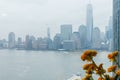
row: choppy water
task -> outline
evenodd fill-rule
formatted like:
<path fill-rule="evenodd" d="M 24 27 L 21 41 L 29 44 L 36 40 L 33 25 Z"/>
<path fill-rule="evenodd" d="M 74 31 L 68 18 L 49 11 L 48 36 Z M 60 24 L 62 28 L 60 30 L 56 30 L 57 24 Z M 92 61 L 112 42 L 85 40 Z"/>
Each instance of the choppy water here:
<path fill-rule="evenodd" d="M 84 75 L 84 71 L 82 70 L 82 66 L 84 63 L 84 62 L 80 60 L 80 54 L 81 56 L 82 52 L 66 52 L 48 51 L 26 51 L 8 50 L 0 50 L 0 80 L 65 80 L 72 76 L 72 75 L 77 73 L 80 72 L 82 76 Z M 107 59 L 107 54 L 110 52 L 105 52 L 105 51 L 103 52 L 99 52 L 99 53 L 96 59 L 95 59 L 97 63 L 99 63 L 103 62 L 105 64 L 104 67 L 107 68 L 110 64 L 108 60 Z"/>

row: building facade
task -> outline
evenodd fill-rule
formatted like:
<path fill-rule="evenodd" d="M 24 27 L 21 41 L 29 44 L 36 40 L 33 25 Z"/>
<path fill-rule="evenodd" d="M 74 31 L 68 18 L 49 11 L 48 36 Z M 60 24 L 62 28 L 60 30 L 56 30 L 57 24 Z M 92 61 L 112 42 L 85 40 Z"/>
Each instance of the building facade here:
<path fill-rule="evenodd" d="M 113 0 L 113 50 L 115 51 L 117 51 L 115 50 L 120 51 L 120 0 Z M 120 65 L 120 54 L 118 59 L 119 63 Z"/>
<path fill-rule="evenodd" d="M 85 25 L 81 25 L 79 28 L 80 41 L 80 49 L 86 49 L 87 47 L 87 27 Z"/>
<path fill-rule="evenodd" d="M 86 14 L 87 18 L 86 16 L 87 20 L 86 18 L 87 22 L 86 20 L 87 32 L 87 37 L 88 45 L 87 45 L 89 49 L 91 47 L 92 43 L 92 38 L 93 32 L 92 34 L 93 30 L 93 11 L 92 4 L 89 3 L 87 6 L 87 16 Z"/>
<path fill-rule="evenodd" d="M 100 49 L 101 45 L 101 41 L 100 34 L 101 33 L 99 28 L 97 27 L 96 26 L 93 30 L 93 40 L 92 38 L 93 42 L 92 47 L 94 49 Z"/>
<path fill-rule="evenodd" d="M 71 40 L 72 32 L 72 25 L 68 24 L 70 25 L 61 25 L 61 35 L 63 40 Z"/>
<path fill-rule="evenodd" d="M 8 48 L 10 49 L 15 48 L 15 34 L 12 32 L 10 32 L 8 36 Z"/>

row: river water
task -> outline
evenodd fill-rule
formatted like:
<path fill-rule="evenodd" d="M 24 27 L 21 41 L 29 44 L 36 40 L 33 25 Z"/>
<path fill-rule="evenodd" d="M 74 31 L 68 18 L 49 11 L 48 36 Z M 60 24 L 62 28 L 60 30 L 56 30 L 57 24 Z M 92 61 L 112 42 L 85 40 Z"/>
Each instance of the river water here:
<path fill-rule="evenodd" d="M 78 71 L 81 75 L 82 76 L 84 75 L 84 71 L 82 69 L 82 65 L 86 62 L 81 61 L 80 56 L 83 53 L 81 52 L 71 52 L 59 51 L 61 52 L 55 51 L 31 51 L 7 50 L 0 50 L 0 80 L 66 80 L 71 77 L 73 76 L 71 75 L 78 73 Z M 95 60 L 98 64 L 102 62 L 103 64 L 104 62 L 104 67 L 107 68 L 111 63 L 110 64 L 107 58 L 107 54 L 110 52 L 104 51 L 100 51 L 95 59 Z"/>

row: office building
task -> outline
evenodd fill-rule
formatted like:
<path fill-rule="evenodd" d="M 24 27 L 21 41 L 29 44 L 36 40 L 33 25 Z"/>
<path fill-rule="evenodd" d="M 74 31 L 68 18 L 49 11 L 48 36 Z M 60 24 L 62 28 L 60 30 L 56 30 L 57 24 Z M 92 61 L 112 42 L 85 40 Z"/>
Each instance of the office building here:
<path fill-rule="evenodd" d="M 87 6 L 87 18 L 86 16 L 87 20 L 86 18 L 87 22 L 86 20 L 87 32 L 87 44 L 88 42 L 87 47 L 90 48 L 91 48 L 92 44 L 92 40 L 93 32 L 92 34 L 93 30 L 93 11 L 92 4 L 89 3 Z"/>
<path fill-rule="evenodd" d="M 14 32 L 10 32 L 8 36 L 8 48 L 10 49 L 15 48 L 15 36 Z"/>
<path fill-rule="evenodd" d="M 72 25 L 61 25 L 61 35 L 63 40 L 71 40 L 72 32 Z"/>

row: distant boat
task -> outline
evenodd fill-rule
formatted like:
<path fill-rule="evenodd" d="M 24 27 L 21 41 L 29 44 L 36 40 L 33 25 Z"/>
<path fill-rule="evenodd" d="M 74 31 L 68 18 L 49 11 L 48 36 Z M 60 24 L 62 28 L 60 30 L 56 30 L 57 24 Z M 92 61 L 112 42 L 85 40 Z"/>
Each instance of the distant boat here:
<path fill-rule="evenodd" d="M 82 80 L 80 75 L 76 74 L 78 75 L 74 75 L 70 78 L 67 80 Z"/>
<path fill-rule="evenodd" d="M 65 49 L 58 49 L 58 51 L 65 51 Z"/>

